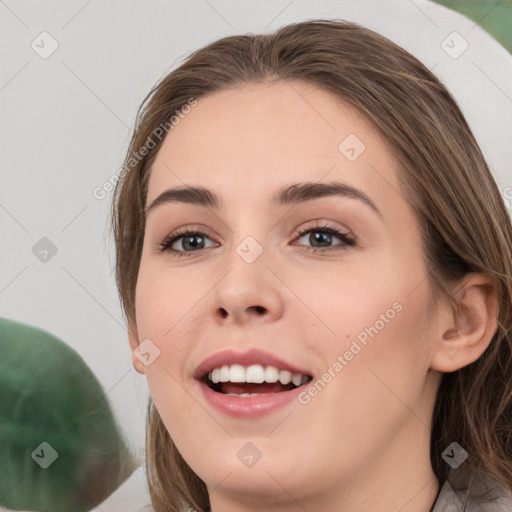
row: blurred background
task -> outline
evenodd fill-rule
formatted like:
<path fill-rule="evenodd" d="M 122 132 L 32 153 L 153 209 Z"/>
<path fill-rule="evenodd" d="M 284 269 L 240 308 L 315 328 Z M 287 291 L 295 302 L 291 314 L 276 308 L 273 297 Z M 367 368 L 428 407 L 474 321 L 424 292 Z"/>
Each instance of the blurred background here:
<path fill-rule="evenodd" d="M 512 52 L 512 0 L 433 0 L 438 4 L 443 5 L 466 16 L 471 19 L 490 34 L 506 48 L 510 52 Z"/>

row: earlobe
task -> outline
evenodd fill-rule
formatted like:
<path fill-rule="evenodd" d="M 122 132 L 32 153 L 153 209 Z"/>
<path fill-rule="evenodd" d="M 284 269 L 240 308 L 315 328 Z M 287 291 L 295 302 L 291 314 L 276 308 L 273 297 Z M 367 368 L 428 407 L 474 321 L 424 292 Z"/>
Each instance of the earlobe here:
<path fill-rule="evenodd" d="M 476 361 L 488 347 L 497 329 L 497 322 L 499 306 L 492 278 L 483 274 L 468 274 L 463 280 L 455 295 L 459 306 L 456 310 L 447 305 L 441 316 L 440 328 L 431 363 L 431 369 L 441 372 L 453 372 Z"/>
<path fill-rule="evenodd" d="M 135 350 L 139 345 L 139 341 L 137 333 L 137 329 L 135 325 L 130 325 L 128 330 L 128 334 L 129 342 L 131 350 L 132 363 L 134 367 L 137 372 L 143 375 L 145 374 L 145 367 L 141 361 L 137 358 L 135 354 Z"/>

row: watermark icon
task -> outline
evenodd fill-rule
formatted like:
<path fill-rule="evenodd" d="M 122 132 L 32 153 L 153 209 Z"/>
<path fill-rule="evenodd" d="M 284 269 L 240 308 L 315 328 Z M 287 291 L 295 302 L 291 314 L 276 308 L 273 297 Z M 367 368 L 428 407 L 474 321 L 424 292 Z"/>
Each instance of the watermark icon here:
<path fill-rule="evenodd" d="M 373 325 L 362 330 L 351 343 L 350 348 L 343 353 L 343 355 L 338 355 L 335 362 L 314 382 L 310 383 L 306 390 L 302 391 L 298 396 L 298 400 L 300 404 L 305 405 L 309 404 L 312 398 L 316 397 L 349 363 L 356 355 L 360 353 L 363 347 L 366 346 L 369 338 L 373 338 L 379 334 L 390 321 L 394 319 L 398 313 L 402 311 L 403 307 L 401 303 L 395 302 L 385 313 L 381 313 L 378 320 L 375 321 Z"/>
<path fill-rule="evenodd" d="M 469 44 L 465 38 L 457 31 L 452 31 L 441 43 L 441 47 L 445 52 L 450 57 L 455 60 L 459 58 L 468 48 Z"/>
<path fill-rule="evenodd" d="M 351 133 L 339 144 L 338 149 L 349 161 L 353 162 L 365 151 L 366 147 L 365 145 L 355 134 Z"/>
<path fill-rule="evenodd" d="M 262 457 L 262 452 L 251 442 L 247 442 L 237 453 L 237 457 L 243 464 L 249 468 L 252 468 Z"/>
<path fill-rule="evenodd" d="M 108 193 L 113 191 L 118 181 L 133 167 L 145 157 L 149 154 L 149 151 L 155 148 L 157 143 L 154 139 L 160 140 L 184 118 L 198 102 L 195 98 L 191 98 L 180 109 L 175 111 L 168 121 L 160 124 L 151 134 L 143 145 L 136 151 L 132 152 L 121 169 L 108 178 L 102 185 L 94 188 L 92 192 L 93 197 L 98 200 L 104 199 Z"/>
<path fill-rule="evenodd" d="M 58 453 L 50 444 L 46 442 L 42 442 L 31 454 L 32 459 L 43 469 L 47 469 L 58 457 Z"/>
<path fill-rule="evenodd" d="M 52 35 L 45 31 L 43 31 L 33 40 L 31 44 L 31 48 L 43 59 L 47 59 L 58 49 L 59 45 L 57 41 Z"/>
<path fill-rule="evenodd" d="M 57 252 L 58 250 L 57 246 L 47 237 L 42 237 L 32 248 L 32 252 L 42 263 L 46 263 L 50 261 Z"/>
<path fill-rule="evenodd" d="M 457 442 L 453 442 L 442 452 L 441 457 L 454 469 L 458 468 L 468 457 L 468 454 Z"/>
<path fill-rule="evenodd" d="M 142 341 L 134 351 L 134 354 L 137 359 L 142 362 L 144 366 L 148 366 L 152 364 L 160 355 L 160 350 L 158 347 L 151 339 L 147 338 Z"/>
<path fill-rule="evenodd" d="M 252 236 L 248 236 L 237 246 L 236 250 L 237 254 L 249 264 L 253 262 L 260 256 L 263 251 L 262 247 Z"/>

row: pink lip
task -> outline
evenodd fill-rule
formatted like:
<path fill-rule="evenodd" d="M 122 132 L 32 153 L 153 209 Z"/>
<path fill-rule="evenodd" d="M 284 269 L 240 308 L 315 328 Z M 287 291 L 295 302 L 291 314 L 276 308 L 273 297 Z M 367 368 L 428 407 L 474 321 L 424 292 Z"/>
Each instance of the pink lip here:
<path fill-rule="evenodd" d="M 298 368 L 270 353 L 259 349 L 251 349 L 245 352 L 236 352 L 232 350 L 224 350 L 216 353 L 204 360 L 198 367 L 194 373 L 194 378 L 201 379 L 208 373 L 214 369 L 226 365 L 239 364 L 245 366 L 253 364 L 259 364 L 263 366 L 274 366 L 281 370 L 287 370 L 293 373 L 297 373 L 306 375 L 310 375 L 306 370 Z"/>
<path fill-rule="evenodd" d="M 248 397 L 238 397 L 225 394 L 214 391 L 208 387 L 205 383 L 196 381 L 200 388 L 204 398 L 210 405 L 218 411 L 229 416 L 242 419 L 255 419 L 272 412 L 296 400 L 298 396 L 308 384 L 296 388 L 292 390 L 275 393 L 267 393 L 256 396 Z"/>
<path fill-rule="evenodd" d="M 214 391 L 203 381 L 203 377 L 214 369 L 226 365 L 239 364 L 245 366 L 253 364 L 259 364 L 263 366 L 274 366 L 280 369 L 305 375 L 311 375 L 308 371 L 297 367 L 268 352 L 257 349 L 251 349 L 245 352 L 238 352 L 231 350 L 220 351 L 204 360 L 194 372 L 194 376 L 204 398 L 211 406 L 221 413 L 234 417 L 247 419 L 260 417 L 296 400 L 299 394 L 308 384 L 303 385 L 291 390 L 275 393 L 264 393 L 258 396 L 246 397 L 239 397 L 221 393 Z"/>

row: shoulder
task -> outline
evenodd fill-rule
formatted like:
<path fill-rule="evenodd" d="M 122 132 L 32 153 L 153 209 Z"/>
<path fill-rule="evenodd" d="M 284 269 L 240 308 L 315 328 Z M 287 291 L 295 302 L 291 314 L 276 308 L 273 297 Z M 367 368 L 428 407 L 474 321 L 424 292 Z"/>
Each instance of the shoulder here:
<path fill-rule="evenodd" d="M 463 470 L 456 471 L 452 470 L 448 476 L 442 487 L 434 508 L 432 512 L 471 512 L 508 512 L 512 511 L 512 492 L 501 485 L 498 481 L 484 474 L 479 474 L 472 484 L 469 487 L 470 480 L 468 474 Z M 464 510 L 464 502 L 466 506 Z"/>

